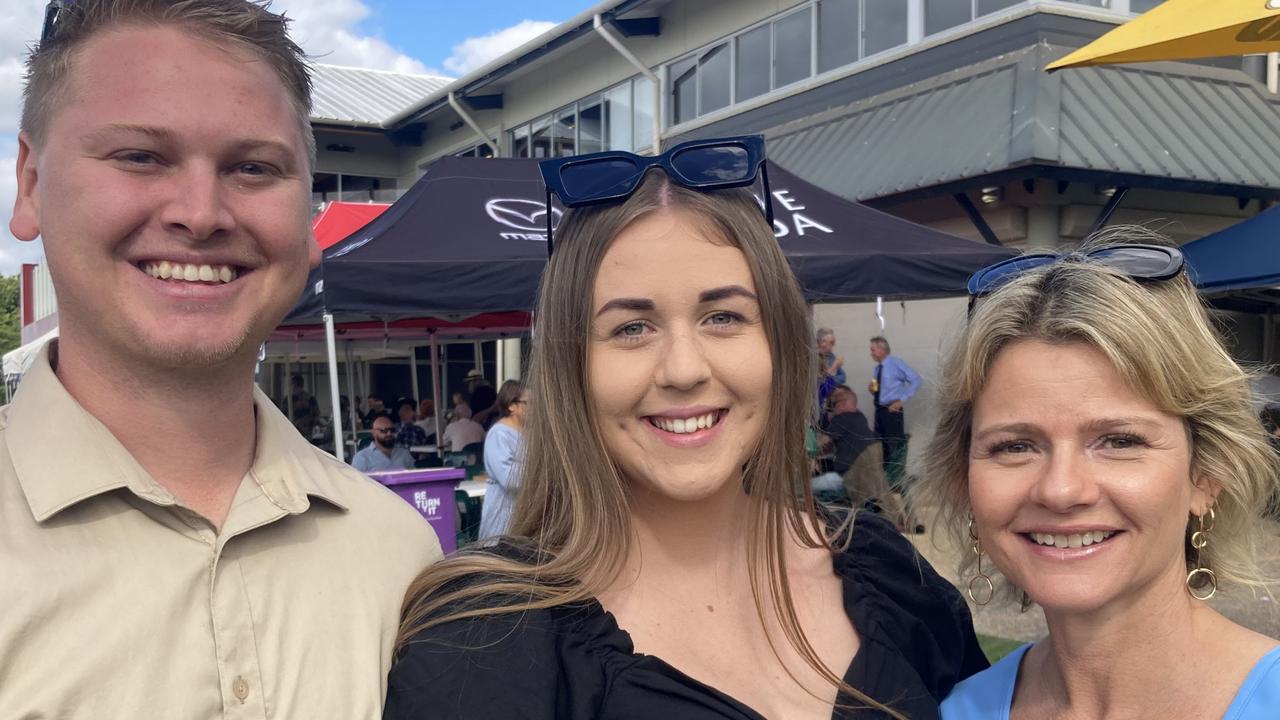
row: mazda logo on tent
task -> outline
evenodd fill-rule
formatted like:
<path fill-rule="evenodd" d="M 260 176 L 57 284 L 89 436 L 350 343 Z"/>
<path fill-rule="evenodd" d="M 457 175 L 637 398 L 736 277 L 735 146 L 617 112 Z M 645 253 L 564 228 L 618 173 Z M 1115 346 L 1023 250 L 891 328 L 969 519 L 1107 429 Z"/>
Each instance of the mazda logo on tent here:
<path fill-rule="evenodd" d="M 490 200 L 485 204 L 485 209 L 490 218 L 499 223 L 524 232 L 545 232 L 547 227 L 546 218 L 546 204 L 540 201 L 512 198 L 499 198 Z M 553 224 L 558 224 L 562 210 L 553 207 Z"/>

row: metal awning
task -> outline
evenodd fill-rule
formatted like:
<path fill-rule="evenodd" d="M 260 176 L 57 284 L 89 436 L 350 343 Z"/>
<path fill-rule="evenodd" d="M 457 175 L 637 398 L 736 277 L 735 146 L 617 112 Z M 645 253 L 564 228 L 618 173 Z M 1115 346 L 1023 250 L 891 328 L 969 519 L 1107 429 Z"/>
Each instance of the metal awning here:
<path fill-rule="evenodd" d="M 846 198 L 862 201 L 919 192 L 927 194 L 995 174 L 1016 177 L 1057 177 L 1066 181 L 1109 176 L 1119 184 L 1247 197 L 1280 197 L 1280 104 L 1263 86 L 1240 71 L 1181 63 L 1089 68 L 1050 74 L 1042 68 L 1067 50 L 1039 44 L 766 131 L 770 157 L 811 181 Z"/>

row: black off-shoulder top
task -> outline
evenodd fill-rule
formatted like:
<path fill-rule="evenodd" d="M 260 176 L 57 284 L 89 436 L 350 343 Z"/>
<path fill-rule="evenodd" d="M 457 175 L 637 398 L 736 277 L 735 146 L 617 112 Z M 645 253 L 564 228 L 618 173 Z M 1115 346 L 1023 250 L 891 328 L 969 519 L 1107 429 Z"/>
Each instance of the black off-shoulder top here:
<path fill-rule="evenodd" d="M 445 623 L 418 634 L 398 657 L 390 673 L 384 720 L 464 719 L 469 720 L 634 720 L 657 718 L 664 720 L 759 720 L 764 716 L 732 697 L 683 674 L 657 657 L 635 653 L 631 638 L 595 600 L 580 604 Z M 955 587 L 940 577 L 893 526 L 876 515 L 859 514 L 848 549 L 834 557 L 834 571 L 843 579 L 844 607 L 861 639 L 860 647 L 843 677 L 847 683 L 914 720 L 937 720 L 939 703 L 957 682 L 989 666 L 976 640 L 968 610 Z M 842 694 L 831 717 L 840 719 L 884 717 L 882 713 L 840 706 L 857 704 Z"/>

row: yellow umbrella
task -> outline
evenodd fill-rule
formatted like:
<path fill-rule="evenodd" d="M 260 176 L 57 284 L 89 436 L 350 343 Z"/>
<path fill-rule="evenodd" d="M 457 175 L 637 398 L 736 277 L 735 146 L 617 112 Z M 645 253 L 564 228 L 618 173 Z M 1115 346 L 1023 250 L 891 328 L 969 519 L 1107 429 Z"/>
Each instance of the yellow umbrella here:
<path fill-rule="evenodd" d="M 1143 15 L 1118 27 L 1088 45 L 1049 65 L 1046 69 L 1054 70 L 1066 67 L 1240 55 L 1280 51 L 1280 0 L 1168 0 Z"/>

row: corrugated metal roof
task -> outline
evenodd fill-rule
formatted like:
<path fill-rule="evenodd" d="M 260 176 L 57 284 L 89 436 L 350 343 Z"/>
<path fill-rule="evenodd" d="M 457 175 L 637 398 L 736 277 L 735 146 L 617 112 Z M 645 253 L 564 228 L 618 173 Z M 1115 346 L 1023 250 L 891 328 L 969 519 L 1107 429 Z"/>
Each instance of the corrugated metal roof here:
<path fill-rule="evenodd" d="M 1044 64 L 1066 51 L 1041 44 L 768 130 L 770 158 L 823 187 L 850 199 L 864 200 L 974 177 L 1009 168 L 1033 164 L 1262 188 L 1280 188 L 1280 105 L 1257 83 L 1238 71 L 1180 63 L 1167 63 L 1043 72 Z"/>
<path fill-rule="evenodd" d="M 452 78 L 440 76 L 404 74 L 385 71 L 316 64 L 313 74 L 313 107 L 311 115 L 312 122 L 379 127 L 388 127 L 388 121 L 419 103 L 436 91 L 452 82 Z"/>

